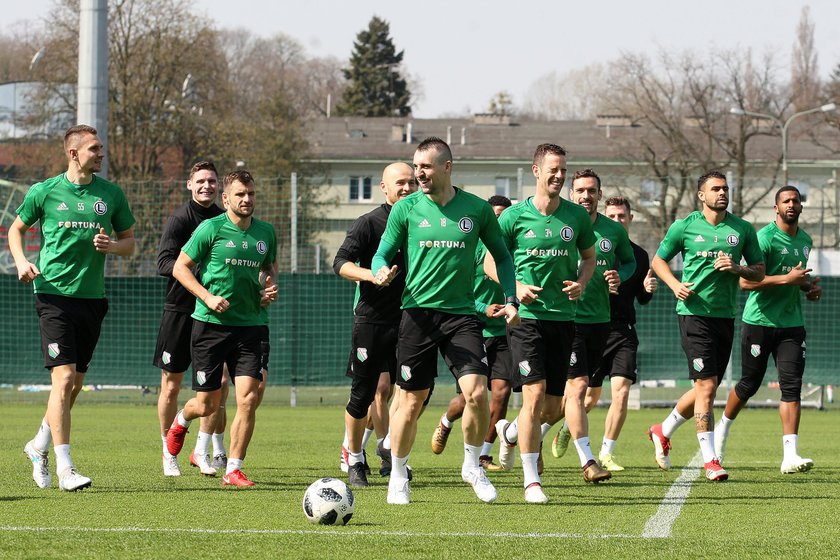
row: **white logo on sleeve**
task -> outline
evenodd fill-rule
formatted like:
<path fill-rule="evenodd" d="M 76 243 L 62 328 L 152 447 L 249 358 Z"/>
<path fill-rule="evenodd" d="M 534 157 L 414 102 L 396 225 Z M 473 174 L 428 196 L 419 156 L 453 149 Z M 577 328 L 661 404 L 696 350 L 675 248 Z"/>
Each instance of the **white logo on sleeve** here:
<path fill-rule="evenodd" d="M 704 367 L 704 363 L 702 358 L 695 358 L 692 363 L 695 370 L 695 371 L 700 372 L 702 371 Z"/>
<path fill-rule="evenodd" d="M 207 380 L 207 375 L 205 371 L 197 371 L 196 374 L 196 379 L 199 385 L 204 385 Z"/>
<path fill-rule="evenodd" d="M 760 345 L 756 344 L 752 344 L 750 350 L 751 355 L 754 357 L 759 357 L 761 353 L 761 349 Z"/>
<path fill-rule="evenodd" d="M 402 365 L 401 368 L 401 376 L 404 381 L 406 381 L 410 380 L 412 376 L 410 367 L 406 365 Z"/>
<path fill-rule="evenodd" d="M 48 352 L 50 357 L 54 359 L 60 354 L 60 349 L 58 343 L 50 343 L 48 346 Z"/>
<path fill-rule="evenodd" d="M 531 367 L 528 361 L 526 359 L 525 361 L 521 361 L 518 365 L 519 365 L 519 369 L 520 375 L 525 376 L 527 377 L 531 372 Z"/>
<path fill-rule="evenodd" d="M 365 362 L 368 358 L 368 350 L 365 348 L 361 347 L 357 349 L 357 359 L 361 362 Z"/>
<path fill-rule="evenodd" d="M 162 363 L 166 365 L 170 364 L 171 362 L 171 355 L 169 352 L 165 351 L 162 354 Z"/>

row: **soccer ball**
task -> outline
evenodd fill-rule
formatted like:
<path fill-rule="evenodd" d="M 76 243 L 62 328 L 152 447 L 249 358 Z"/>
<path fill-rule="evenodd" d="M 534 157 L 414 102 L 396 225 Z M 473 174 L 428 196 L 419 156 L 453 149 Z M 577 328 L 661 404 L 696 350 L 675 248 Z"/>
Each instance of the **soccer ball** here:
<path fill-rule="evenodd" d="M 351 519 L 355 509 L 355 500 L 352 490 L 341 480 L 327 477 L 315 481 L 307 489 L 303 498 L 303 509 L 307 518 L 311 523 L 327 525 L 346 525 Z"/>

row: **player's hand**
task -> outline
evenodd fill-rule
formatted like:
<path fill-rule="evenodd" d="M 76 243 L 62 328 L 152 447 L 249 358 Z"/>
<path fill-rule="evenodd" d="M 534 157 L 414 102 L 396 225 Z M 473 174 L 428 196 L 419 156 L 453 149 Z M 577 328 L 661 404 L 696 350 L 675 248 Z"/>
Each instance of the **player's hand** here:
<path fill-rule="evenodd" d="M 723 251 L 719 251 L 717 259 L 714 261 L 713 265 L 716 270 L 728 272 L 735 274 L 740 274 L 742 267 L 733 260 L 731 256 L 726 255 Z"/>
<path fill-rule="evenodd" d="M 278 287 L 271 277 L 267 275 L 265 278 L 264 288 L 260 292 L 261 298 L 260 303 L 261 307 L 266 307 L 277 299 L 279 292 Z"/>
<path fill-rule="evenodd" d="M 804 268 L 801 260 L 786 276 L 786 282 L 791 285 L 804 286 L 808 286 L 811 282 L 809 274 L 813 270 L 809 268 Z"/>
<path fill-rule="evenodd" d="M 570 301 L 574 301 L 579 299 L 583 295 L 584 288 L 579 282 L 566 280 L 562 283 L 566 286 L 561 290 L 566 293 Z"/>
<path fill-rule="evenodd" d="M 617 271 L 615 270 L 604 270 L 604 278 L 607 283 L 610 294 L 618 294 L 618 289 L 621 283 L 621 280 Z"/>
<path fill-rule="evenodd" d="M 658 282 L 657 278 L 653 274 L 652 269 L 649 269 L 645 278 L 643 282 L 643 287 L 646 292 L 651 294 L 655 292 L 658 286 Z"/>
<path fill-rule="evenodd" d="M 229 309 L 230 305 L 228 301 L 223 297 L 210 294 L 204 300 L 205 305 L 212 311 L 219 313 L 223 313 Z"/>
<path fill-rule="evenodd" d="M 373 282 L 375 285 L 384 287 L 388 286 L 393 279 L 396 275 L 397 270 L 397 266 L 395 265 L 390 267 L 384 266 L 379 269 L 374 276 Z"/>
<path fill-rule="evenodd" d="M 504 310 L 505 304 L 491 304 L 487 306 L 485 312 L 485 316 L 489 318 L 496 318 L 504 316 Z"/>
<path fill-rule="evenodd" d="M 689 288 L 695 284 L 692 282 L 687 282 L 683 283 L 678 283 L 677 288 L 672 290 L 676 298 L 681 301 L 685 301 L 686 300 L 695 293 L 695 292 Z"/>
<path fill-rule="evenodd" d="M 538 286 L 524 284 L 517 282 L 517 299 L 523 304 L 530 304 L 537 300 L 543 288 Z"/>
<path fill-rule="evenodd" d="M 106 254 L 110 252 L 110 249 L 113 242 L 110 238 L 105 232 L 104 228 L 100 228 L 99 232 L 94 236 L 93 241 L 94 246 L 97 251 Z"/>
<path fill-rule="evenodd" d="M 810 301 L 818 301 L 821 297 L 822 289 L 819 285 L 820 279 L 819 277 L 815 277 L 811 279 L 811 285 L 810 289 L 806 293 L 806 298 Z"/>
<path fill-rule="evenodd" d="M 16 265 L 18 274 L 19 281 L 25 283 L 29 283 L 34 280 L 34 278 L 41 274 L 40 273 L 39 269 L 32 263 L 28 261 L 24 261 L 23 263 Z"/>
<path fill-rule="evenodd" d="M 515 327 L 519 325 L 521 321 L 518 311 L 517 307 L 511 304 L 503 305 L 497 317 L 505 316 L 507 325 L 511 327 Z"/>

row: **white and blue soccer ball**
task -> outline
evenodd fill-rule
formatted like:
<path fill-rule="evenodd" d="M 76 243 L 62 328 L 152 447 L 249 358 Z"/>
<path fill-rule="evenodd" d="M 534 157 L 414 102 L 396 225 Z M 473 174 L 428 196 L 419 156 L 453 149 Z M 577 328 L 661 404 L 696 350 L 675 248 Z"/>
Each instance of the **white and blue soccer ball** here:
<path fill-rule="evenodd" d="M 326 525 L 346 525 L 352 517 L 355 509 L 355 500 L 352 490 L 341 480 L 327 477 L 315 481 L 307 489 L 303 498 L 303 510 L 308 520 L 312 523 Z"/>

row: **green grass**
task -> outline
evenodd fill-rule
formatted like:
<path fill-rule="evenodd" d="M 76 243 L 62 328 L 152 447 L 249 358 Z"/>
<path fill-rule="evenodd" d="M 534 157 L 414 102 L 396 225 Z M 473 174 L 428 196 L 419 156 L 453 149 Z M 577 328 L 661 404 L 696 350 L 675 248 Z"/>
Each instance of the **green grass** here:
<path fill-rule="evenodd" d="M 387 481 L 374 474 L 371 487 L 357 491 L 357 512 L 348 527 L 315 527 L 305 520 L 301 507 L 302 492 L 316 477 L 339 476 L 338 451 L 342 434 L 342 410 L 339 406 L 306 407 L 266 406 L 258 412 L 258 425 L 244 469 L 257 486 L 249 489 L 222 489 L 219 479 L 203 478 L 181 460 L 185 476 L 168 480 L 160 474 L 160 448 L 154 407 L 86 402 L 83 395 L 73 417 L 73 457 L 80 470 L 94 480 L 92 488 L 75 494 L 35 488 L 21 447 L 35 433 L 44 404 L 4 402 L 0 450 L 0 558 L 197 558 L 201 557 L 274 558 L 552 558 L 561 557 L 622 558 L 716 558 L 836 558 L 836 542 L 840 542 L 837 451 L 840 429 L 836 412 L 803 411 L 800 450 L 818 464 L 810 474 L 780 475 L 781 441 L 777 412 L 770 410 L 746 410 L 734 425 L 726 459 L 732 479 L 719 485 L 696 479 L 669 538 L 642 538 L 645 525 L 698 447 L 691 426 L 684 426 L 674 438 L 673 469 L 664 473 L 655 467 L 644 429 L 664 416 L 665 410 L 631 411 L 616 452 L 627 470 L 600 486 L 584 484 L 574 449 L 559 460 L 546 453 L 544 487 L 552 502 L 544 506 L 525 506 L 520 471 L 490 474 L 500 493 L 496 504 L 482 505 L 460 480 L 461 436 L 454 431 L 446 451 L 438 457 L 430 453 L 428 441 L 442 408 L 435 405 L 422 419 L 411 463 L 415 472 L 410 506 L 398 507 L 385 504 Z M 591 414 L 592 438 L 598 448 L 603 429 L 604 409 Z M 370 445 L 372 467 L 379 465 Z"/>

